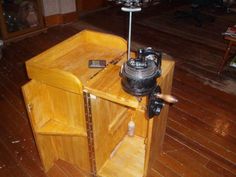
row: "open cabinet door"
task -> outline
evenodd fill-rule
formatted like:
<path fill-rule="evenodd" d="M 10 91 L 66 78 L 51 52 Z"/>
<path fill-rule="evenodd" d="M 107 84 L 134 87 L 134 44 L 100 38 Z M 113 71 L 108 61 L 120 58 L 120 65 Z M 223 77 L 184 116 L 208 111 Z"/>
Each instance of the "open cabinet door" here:
<path fill-rule="evenodd" d="M 150 120 L 149 121 L 148 129 L 147 144 L 146 154 L 145 161 L 145 170 L 144 170 L 146 174 L 144 176 L 150 177 L 153 176 L 159 176 L 157 172 L 155 164 L 155 162 L 159 157 L 162 151 L 162 147 L 165 133 L 166 129 L 168 114 L 169 109 L 169 105 L 167 103 L 163 108 L 160 115 L 155 117 Z M 162 76 L 159 83 L 162 90 L 162 93 L 166 94 L 170 94 L 171 92 L 172 83 L 174 67 L 174 62 L 169 62 L 169 66 L 168 64 L 166 68 L 164 68 L 167 72 L 163 75 Z"/>
<path fill-rule="evenodd" d="M 76 168 L 80 171 L 89 173 L 90 171 L 88 144 L 87 135 L 83 113 L 83 106 L 81 103 L 83 100 L 83 96 L 79 94 L 63 90 L 64 89 L 57 88 L 35 80 L 32 80 L 24 85 L 22 89 L 29 117 L 35 140 L 44 169 L 46 173 L 52 168 L 51 171 L 55 171 L 56 165 L 60 164 L 66 168 L 73 170 Z M 54 174 L 54 177 L 59 175 Z M 58 160 L 63 160 L 63 162 Z"/>

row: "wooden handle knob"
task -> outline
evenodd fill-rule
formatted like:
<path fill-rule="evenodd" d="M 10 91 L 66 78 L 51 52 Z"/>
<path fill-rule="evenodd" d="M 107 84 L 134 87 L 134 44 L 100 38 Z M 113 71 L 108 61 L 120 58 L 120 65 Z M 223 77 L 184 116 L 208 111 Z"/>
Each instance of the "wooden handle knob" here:
<path fill-rule="evenodd" d="M 175 103 L 179 101 L 174 97 L 172 95 L 160 94 L 156 94 L 157 97 L 164 100 L 166 102 L 171 103 Z"/>

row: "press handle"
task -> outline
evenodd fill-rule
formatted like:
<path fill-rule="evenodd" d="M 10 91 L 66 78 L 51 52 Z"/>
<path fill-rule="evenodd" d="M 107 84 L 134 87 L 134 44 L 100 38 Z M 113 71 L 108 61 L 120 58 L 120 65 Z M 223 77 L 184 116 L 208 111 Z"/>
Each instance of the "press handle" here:
<path fill-rule="evenodd" d="M 178 100 L 173 96 L 172 95 L 164 94 L 157 93 L 156 96 L 156 97 L 161 99 L 168 103 L 169 103 L 173 104 L 178 102 Z"/>

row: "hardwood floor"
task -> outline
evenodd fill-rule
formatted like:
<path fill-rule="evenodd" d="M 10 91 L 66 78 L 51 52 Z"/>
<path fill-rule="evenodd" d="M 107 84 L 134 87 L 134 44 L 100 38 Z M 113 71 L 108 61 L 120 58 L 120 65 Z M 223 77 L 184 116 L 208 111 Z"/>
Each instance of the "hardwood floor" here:
<path fill-rule="evenodd" d="M 171 35 L 137 23 L 140 19 L 144 20 L 152 16 L 158 16 L 158 14 L 162 14 L 163 10 L 166 14 L 170 9 L 172 14 L 174 6 L 181 6 L 178 4 L 172 5 L 165 5 L 160 6 L 155 6 L 147 9 L 143 9 L 141 13 L 135 13 L 133 16 L 133 23 L 132 40 L 136 43 L 141 44 L 144 46 L 151 46 L 162 51 L 167 53 L 174 57 L 180 67 L 192 74 L 197 78 L 201 80 L 205 83 L 223 91 L 227 91 L 229 93 L 234 93 L 236 96 L 236 91 L 234 91 L 236 74 L 236 70 L 226 66 L 220 77 L 217 74 L 217 69 L 220 61 L 224 53 L 226 46 L 226 41 L 222 41 L 225 42 L 225 48 L 221 48 L 221 50 L 217 47 L 208 47 L 213 45 L 197 43 L 193 40 L 179 37 L 178 35 Z M 123 37 L 127 39 L 128 25 L 128 14 L 122 11 L 118 8 L 112 8 L 87 16 L 81 20 L 84 21 L 108 32 L 118 34 Z M 221 38 L 222 28 L 227 30 L 227 22 L 224 28 L 215 26 L 215 30 L 220 32 L 218 33 Z M 181 22 L 179 29 L 182 29 L 183 33 L 185 31 L 185 27 Z M 133 50 L 139 47 L 139 45 L 133 46 Z M 236 17 L 236 13 L 228 18 Z M 201 35 L 205 36 L 204 32 L 202 31 Z M 207 23 L 204 25 L 213 25 L 208 23 Z M 99 20 L 105 18 L 107 20 Z M 174 15 L 173 18 L 174 21 Z"/>
<path fill-rule="evenodd" d="M 63 40 L 76 33 L 78 31 L 68 27 L 59 27 L 54 29 L 50 29 L 47 34 L 43 34 L 17 42 L 5 47 L 3 53 L 3 57 L 0 61 L 0 102 L 0 177 L 46 177 L 42 169 L 42 168 L 29 123 L 20 87 L 28 81 L 24 66 L 24 62 L 28 59 L 40 53 L 46 49 Z"/>
<path fill-rule="evenodd" d="M 236 80 L 234 72 L 226 68 L 220 79 L 215 75 L 213 71 L 217 66 L 213 59 L 218 61 L 223 55 L 223 51 L 187 41 L 178 37 L 172 36 L 150 29 L 135 24 L 133 38 L 135 46 L 144 45 L 150 45 L 156 48 L 160 48 L 165 52 L 173 56 L 177 63 L 175 71 L 172 93 L 179 99 L 178 103 L 171 107 L 169 115 L 167 131 L 164 142 L 164 147 L 162 155 L 155 162 L 154 169 L 150 177 L 236 177 L 236 96 L 216 84 L 224 84 L 224 79 L 230 78 L 234 81 Z M 69 25 L 50 28 L 47 33 L 22 40 L 5 47 L 3 53 L 4 57 L 0 61 L 0 153 L 0 177 L 46 177 L 43 171 L 33 138 L 22 96 L 20 87 L 28 81 L 24 66 L 25 61 L 61 41 L 76 33 L 85 26 L 78 27 L 78 25 L 73 24 Z M 123 36 L 126 36 L 126 17 L 117 10 L 108 10 L 110 9 L 82 18 L 81 20 L 103 30 Z M 150 15 L 154 12 L 151 10 L 144 13 L 144 16 Z M 205 82 L 208 78 L 209 83 Z"/>

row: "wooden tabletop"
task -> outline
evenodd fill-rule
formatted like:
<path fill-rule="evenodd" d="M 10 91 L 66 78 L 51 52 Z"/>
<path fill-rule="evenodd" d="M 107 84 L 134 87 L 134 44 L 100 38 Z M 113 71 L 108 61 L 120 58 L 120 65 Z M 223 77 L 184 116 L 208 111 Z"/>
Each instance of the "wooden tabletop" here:
<path fill-rule="evenodd" d="M 146 101 L 145 97 L 140 103 L 136 97 L 129 94 L 122 89 L 121 82 L 121 78 L 119 74 L 120 70 L 120 66 L 114 65 L 109 65 L 109 66 L 100 72 L 93 78 L 88 81 L 84 86 L 85 90 L 92 94 L 111 101 L 116 102 L 120 104 L 134 108 L 142 108 L 145 104 L 146 106 Z M 162 65 L 162 76 L 157 79 L 157 83 L 161 85 L 162 79 L 169 71 L 173 66 L 174 68 L 174 61 L 168 59 L 168 56 L 165 56 L 166 60 L 163 60 Z"/>
<path fill-rule="evenodd" d="M 88 67 L 88 60 L 96 60 L 100 59 L 104 60 L 108 63 L 118 58 L 122 59 L 127 50 L 127 45 L 126 41 L 122 38 L 114 35 L 91 31 L 85 30 L 77 34 L 60 43 L 38 55 L 34 57 L 26 62 L 27 73 L 29 78 L 42 82 L 46 83 L 49 85 L 66 90 L 72 92 L 80 94 L 82 93 L 82 86 L 95 75 L 102 69 L 92 69 Z"/>

